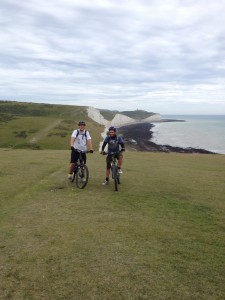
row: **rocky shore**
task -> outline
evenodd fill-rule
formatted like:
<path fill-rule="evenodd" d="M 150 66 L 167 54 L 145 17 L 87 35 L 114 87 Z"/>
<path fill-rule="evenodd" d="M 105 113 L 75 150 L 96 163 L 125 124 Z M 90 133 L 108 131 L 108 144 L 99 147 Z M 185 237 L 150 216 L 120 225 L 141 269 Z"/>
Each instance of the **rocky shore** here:
<path fill-rule="evenodd" d="M 165 152 L 170 153 L 168 152 L 189 153 L 214 154 L 216 154 L 215 153 L 208 151 L 204 149 L 194 148 L 190 147 L 186 148 L 179 147 L 175 147 L 168 145 L 159 145 L 152 142 L 151 141 L 152 136 L 153 134 L 151 130 L 152 129 L 154 125 L 150 123 L 137 123 L 135 124 L 123 126 L 119 128 L 119 133 L 123 136 L 126 147 L 126 149 L 134 151 L 138 151 L 161 152 Z"/>

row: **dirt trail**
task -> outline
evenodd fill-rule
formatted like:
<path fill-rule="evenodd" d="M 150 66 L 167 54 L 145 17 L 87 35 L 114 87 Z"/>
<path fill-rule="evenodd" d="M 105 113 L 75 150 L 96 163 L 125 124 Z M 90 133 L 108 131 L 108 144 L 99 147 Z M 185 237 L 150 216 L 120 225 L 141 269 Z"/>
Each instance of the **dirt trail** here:
<path fill-rule="evenodd" d="M 60 124 L 62 120 L 60 119 L 58 120 L 57 120 L 53 122 L 48 126 L 41 131 L 39 132 L 34 136 L 30 139 L 29 143 L 34 144 L 38 142 L 38 140 L 44 136 L 46 136 L 47 133 L 55 127 Z"/>

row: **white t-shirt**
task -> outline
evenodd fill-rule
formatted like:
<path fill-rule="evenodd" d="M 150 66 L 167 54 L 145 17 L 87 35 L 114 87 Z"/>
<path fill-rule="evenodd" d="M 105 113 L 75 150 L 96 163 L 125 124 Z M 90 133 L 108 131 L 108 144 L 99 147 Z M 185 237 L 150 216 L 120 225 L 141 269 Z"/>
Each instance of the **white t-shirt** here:
<path fill-rule="evenodd" d="M 82 151 L 86 151 L 87 149 L 87 140 L 90 140 L 91 138 L 91 137 L 88 131 L 87 132 L 86 130 L 82 131 L 78 130 L 74 130 L 71 136 L 75 138 L 75 140 L 73 146 L 74 148 L 79 150 Z M 79 133 L 77 136 L 77 132 L 79 131 Z M 86 134 L 85 133 L 85 132 L 86 131 Z"/>

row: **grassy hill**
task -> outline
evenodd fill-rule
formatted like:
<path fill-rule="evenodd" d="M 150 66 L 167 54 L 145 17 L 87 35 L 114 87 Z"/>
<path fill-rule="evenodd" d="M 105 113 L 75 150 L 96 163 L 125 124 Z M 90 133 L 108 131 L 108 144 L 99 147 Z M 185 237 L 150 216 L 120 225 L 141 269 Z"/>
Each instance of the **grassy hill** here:
<path fill-rule="evenodd" d="M 119 113 L 119 111 L 115 110 L 99 109 L 99 110 L 102 115 L 106 120 L 110 121 L 114 118 L 117 113 Z"/>
<path fill-rule="evenodd" d="M 114 192 L 112 184 L 105 186 L 100 185 L 104 178 L 105 158 L 97 153 L 88 155 L 88 164 L 90 171 L 90 180 L 85 190 L 79 190 L 66 180 L 70 150 L 48 150 L 38 151 L 6 149 L 0 149 L 0 237 L 0 281 L 1 299 L 203 299 L 224 299 L 225 287 L 224 250 L 225 246 L 224 225 L 224 214 L 225 204 L 224 199 L 225 159 L 224 155 L 202 155 L 151 153 L 125 152 L 122 178 L 119 192 Z"/>
<path fill-rule="evenodd" d="M 95 149 L 98 149 L 99 143 L 102 139 L 101 134 L 104 130 L 103 126 L 100 125 L 89 118 L 86 111 L 87 107 L 83 106 L 57 105 L 9 101 L 0 101 L 0 148 L 9 148 L 7 147 L 18 149 L 24 148 L 39 149 L 59 149 L 64 150 L 68 149 L 69 142 L 72 131 L 77 128 L 77 124 L 79 120 L 85 120 L 87 124 L 87 128 L 91 134 Z M 134 111 L 124 111 L 123 114 L 137 120 L 141 120 L 155 114 L 153 113 L 141 110 Z M 119 111 L 102 110 L 101 108 L 100 113 L 108 120 L 112 120 Z"/>
<path fill-rule="evenodd" d="M 0 101 L 0 147 L 24 148 L 41 149 L 68 149 L 70 144 L 70 136 L 73 130 L 77 128 L 77 124 L 79 120 L 84 120 L 87 124 L 87 128 L 91 133 L 91 134 L 95 149 L 98 149 L 99 141 L 102 139 L 100 135 L 104 128 L 89 118 L 86 111 L 86 107 L 82 106 L 56 105 L 45 104 L 27 103 L 16 102 Z"/>
<path fill-rule="evenodd" d="M 97 150 L 103 128 L 88 118 L 85 107 L 11 102 L 0 101 L 0 237 L 0 283 L 1 299 L 169 299 L 224 299 L 225 289 L 224 253 L 225 245 L 224 227 L 225 221 L 224 214 L 225 204 L 224 200 L 225 155 L 200 155 L 173 153 L 125 152 L 122 177 L 119 192 L 114 192 L 112 182 L 107 186 L 101 186 L 105 171 L 105 158 L 97 153 L 88 155 L 88 165 L 90 172 L 90 180 L 85 190 L 79 190 L 66 178 L 69 165 L 69 138 L 79 119 L 86 120 Z M 15 149 L 28 147 L 44 150 Z"/>
<path fill-rule="evenodd" d="M 103 115 L 105 119 L 111 121 L 115 116 L 118 113 L 125 115 L 136 120 L 142 120 L 155 114 L 155 113 L 142 110 L 128 111 L 124 111 L 120 112 L 116 110 L 110 111 L 112 110 L 106 110 L 100 109 L 101 114 Z"/>
<path fill-rule="evenodd" d="M 136 110 L 134 111 L 122 111 L 121 114 L 123 114 L 127 116 L 136 120 L 142 120 L 151 116 L 155 114 L 156 113 L 150 112 L 149 112 L 142 110 Z"/>

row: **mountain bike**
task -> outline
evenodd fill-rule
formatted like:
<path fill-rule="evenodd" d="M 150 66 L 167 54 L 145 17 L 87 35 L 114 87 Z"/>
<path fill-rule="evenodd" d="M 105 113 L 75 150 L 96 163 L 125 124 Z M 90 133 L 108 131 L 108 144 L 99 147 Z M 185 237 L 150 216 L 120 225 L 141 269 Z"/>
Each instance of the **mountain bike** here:
<path fill-rule="evenodd" d="M 75 165 L 75 169 L 73 173 L 73 176 L 71 182 L 75 182 L 76 186 L 81 189 L 84 189 L 86 186 L 88 182 L 89 176 L 89 171 L 87 166 L 84 162 L 82 155 L 84 153 L 89 153 L 89 151 L 83 151 L 77 150 L 75 151 L 79 152 L 79 158 L 77 164 Z"/>
<path fill-rule="evenodd" d="M 111 158 L 111 172 L 112 178 L 114 182 L 115 191 L 118 191 L 118 184 L 120 184 L 120 175 L 118 167 L 118 159 L 117 161 L 118 152 L 113 152 L 110 154 Z"/>

